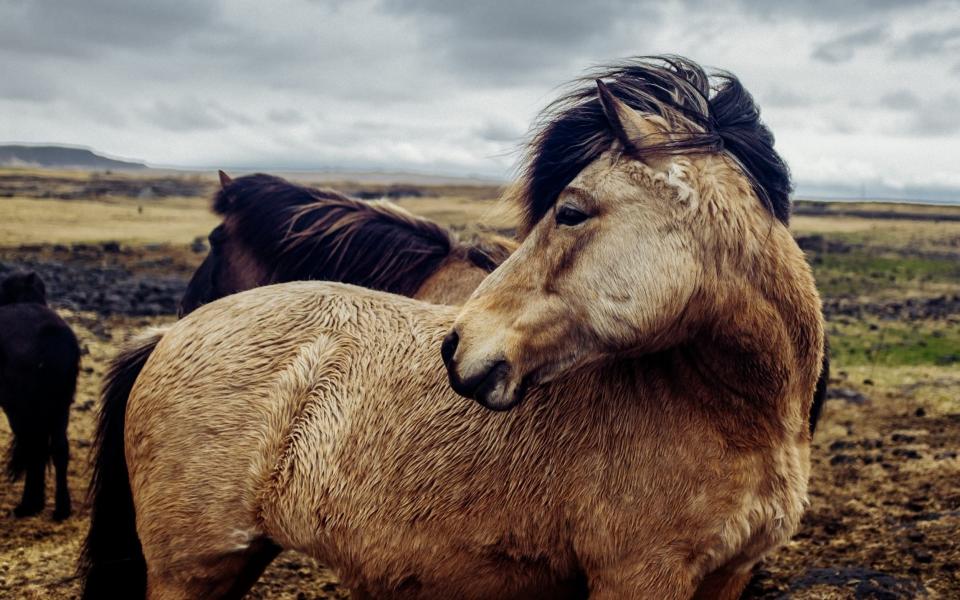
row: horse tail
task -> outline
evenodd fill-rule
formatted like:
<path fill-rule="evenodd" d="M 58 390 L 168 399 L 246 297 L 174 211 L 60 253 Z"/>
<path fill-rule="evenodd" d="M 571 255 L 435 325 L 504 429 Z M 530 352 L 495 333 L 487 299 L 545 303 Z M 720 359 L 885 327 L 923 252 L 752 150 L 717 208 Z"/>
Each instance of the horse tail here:
<path fill-rule="evenodd" d="M 25 472 L 28 461 L 28 454 L 22 439 L 22 435 L 13 435 L 7 450 L 5 458 L 5 473 L 10 482 L 14 482 L 20 479 Z"/>
<path fill-rule="evenodd" d="M 815 387 L 814 396 L 810 412 L 810 432 L 811 436 L 815 433 L 817 425 L 822 413 L 823 407 L 827 398 L 827 389 L 830 371 L 829 344 L 825 338 L 824 345 L 822 367 L 820 375 Z"/>
<path fill-rule="evenodd" d="M 77 572 L 84 581 L 82 599 L 87 600 L 111 597 L 144 598 L 146 594 L 146 565 L 136 528 L 134 504 L 125 457 L 124 442 L 125 413 L 130 393 L 146 362 L 166 331 L 157 328 L 130 342 L 112 361 L 106 374 L 101 394 L 101 404 L 94 450 L 93 476 L 88 493 L 91 510 L 91 525 L 84 543 Z"/>

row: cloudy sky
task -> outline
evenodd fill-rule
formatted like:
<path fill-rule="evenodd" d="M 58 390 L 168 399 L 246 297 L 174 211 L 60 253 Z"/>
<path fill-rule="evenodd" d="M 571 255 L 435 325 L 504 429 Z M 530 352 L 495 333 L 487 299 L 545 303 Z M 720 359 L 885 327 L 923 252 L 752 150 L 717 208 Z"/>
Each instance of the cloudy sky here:
<path fill-rule="evenodd" d="M 509 177 L 529 124 L 562 84 L 594 65 L 636 54 L 675 53 L 736 73 L 757 98 L 803 193 L 835 192 L 960 198 L 960 1 L 828 0 L 781 2 L 763 0 L 650 2 L 639 0 L 330 0 L 189 0 L 0 0 L 0 142 L 51 142 L 88 146 L 113 156 L 137 158 L 154 165 L 279 169 L 320 168 L 405 171 Z"/>

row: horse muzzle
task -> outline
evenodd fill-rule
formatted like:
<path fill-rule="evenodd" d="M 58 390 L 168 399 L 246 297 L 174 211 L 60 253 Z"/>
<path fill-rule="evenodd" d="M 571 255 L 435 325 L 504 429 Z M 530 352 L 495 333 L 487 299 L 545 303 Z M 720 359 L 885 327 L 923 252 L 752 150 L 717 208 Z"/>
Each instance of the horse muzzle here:
<path fill-rule="evenodd" d="M 523 399 L 525 386 L 517 382 L 510 364 L 507 360 L 499 359 L 475 361 L 467 369 L 457 361 L 457 354 L 460 338 L 454 329 L 444 339 L 441 349 L 441 356 L 446 368 L 451 388 L 460 395 L 474 400 L 486 408 L 495 411 L 505 411 L 514 407 Z"/>

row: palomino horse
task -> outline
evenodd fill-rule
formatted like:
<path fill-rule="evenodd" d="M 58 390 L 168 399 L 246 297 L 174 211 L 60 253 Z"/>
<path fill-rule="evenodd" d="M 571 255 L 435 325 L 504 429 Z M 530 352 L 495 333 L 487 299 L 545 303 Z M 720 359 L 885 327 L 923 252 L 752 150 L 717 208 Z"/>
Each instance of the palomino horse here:
<path fill-rule="evenodd" d="M 200 306 L 230 294 L 274 283 L 307 280 L 340 281 L 440 304 L 462 304 L 487 274 L 498 266 L 516 249 L 517 242 L 490 233 L 465 243 L 455 233 L 439 223 L 412 214 L 390 201 L 362 202 L 329 190 L 307 188 L 274 176 L 259 174 L 232 179 L 220 170 L 221 188 L 213 198 L 212 209 L 224 219 L 209 235 L 210 252 L 194 274 L 180 302 L 180 316 L 185 316 Z M 560 173 L 543 169 L 555 164 L 546 151 L 530 169 L 528 188 L 547 187 L 523 190 L 534 199 L 557 193 L 550 189 L 565 172 L 567 182 L 583 159 L 561 163 Z M 826 386 L 829 375 L 829 358 L 826 352 L 810 415 L 811 433 L 815 430 L 826 396 Z M 551 131 L 559 138 L 565 135 L 563 122 L 553 124 Z M 566 119 L 573 122 L 584 117 L 573 112 Z M 779 209 L 784 221 L 789 213 Z M 149 352 L 139 353 L 144 361 Z"/>
<path fill-rule="evenodd" d="M 195 312 L 165 332 L 136 380 L 115 363 L 98 436 L 98 470 L 118 475 L 97 491 L 94 504 L 118 507 L 115 522 L 95 524 L 88 539 L 85 594 L 159 598 L 239 597 L 281 548 L 299 548 L 332 567 L 358 596 L 455 597 L 736 598 L 756 561 L 788 539 L 798 526 L 806 496 L 810 433 L 806 422 L 822 359 L 823 329 L 819 298 L 807 263 L 784 225 L 789 180 L 751 98 L 732 75 L 712 80 L 692 61 L 643 59 L 609 70 L 591 94 L 577 90 L 554 108 L 531 149 L 527 190 L 553 190 L 551 197 L 525 193 L 528 234 L 519 249 L 481 284 L 461 310 L 346 285 L 306 282 L 264 287 L 224 298 Z M 125 465 L 109 448 L 125 447 Z M 556 172 L 538 170 L 542 157 Z"/>
<path fill-rule="evenodd" d="M 272 283 L 305 280 L 322 280 L 349 283 L 443 304 L 462 304 L 487 274 L 499 265 L 516 247 L 516 243 L 500 236 L 486 235 L 466 244 L 452 231 L 438 223 L 419 217 L 388 201 L 358 201 L 333 191 L 304 187 L 270 175 L 258 174 L 232 179 L 220 171 L 221 190 L 214 196 L 212 208 L 224 220 L 209 234 L 210 252 L 193 276 L 180 303 L 181 316 L 223 296 Z"/>

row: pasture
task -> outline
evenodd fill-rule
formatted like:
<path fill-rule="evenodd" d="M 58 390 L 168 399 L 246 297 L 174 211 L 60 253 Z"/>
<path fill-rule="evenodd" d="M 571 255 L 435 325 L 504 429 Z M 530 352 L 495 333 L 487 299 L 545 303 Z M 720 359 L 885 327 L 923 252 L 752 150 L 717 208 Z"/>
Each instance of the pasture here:
<path fill-rule="evenodd" d="M 812 264 L 825 305 L 833 357 L 830 397 L 814 441 L 809 508 L 796 538 L 762 564 L 744 597 L 843 598 L 955 597 L 960 594 L 960 234 L 960 208 L 845 204 L 813 205 L 800 203 L 791 228 Z M 71 453 L 70 480 L 75 499 L 76 516 L 63 523 L 52 523 L 48 514 L 18 521 L 7 515 L 19 499 L 20 485 L 0 486 L 0 593 L 2 597 L 71 598 L 79 591 L 72 572 L 89 513 L 82 502 L 89 474 L 87 466 L 100 379 L 118 343 L 143 326 L 175 320 L 175 302 L 205 250 L 202 240 L 218 220 L 208 211 L 207 197 L 215 188 L 214 175 L 120 175 L 14 170 L 0 172 L 0 275 L 15 268 L 35 269 L 46 281 L 50 302 L 75 330 L 82 346 L 81 374 L 70 426 Z M 368 184 L 326 181 L 323 185 L 361 196 L 392 195 L 406 208 L 470 233 L 478 223 L 508 233 L 513 223 L 493 205 L 499 190 L 491 187 Z M 345 598 L 331 573 L 302 555 L 287 553 L 275 562 L 250 594 L 255 598 Z M 5 446 L 10 432 L 4 420 L 0 426 L 0 446 Z"/>

